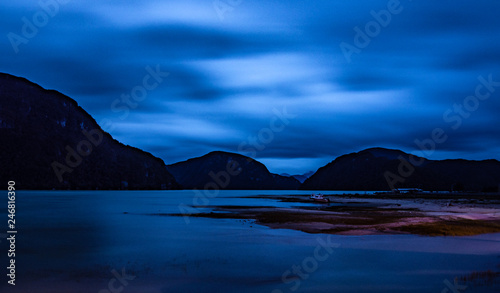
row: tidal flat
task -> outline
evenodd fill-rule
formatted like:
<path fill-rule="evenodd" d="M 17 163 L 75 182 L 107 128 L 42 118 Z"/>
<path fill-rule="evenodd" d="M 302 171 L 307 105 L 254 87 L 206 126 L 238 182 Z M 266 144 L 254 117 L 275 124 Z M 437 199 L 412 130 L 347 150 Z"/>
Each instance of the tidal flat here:
<path fill-rule="evenodd" d="M 80 293 L 105 292 L 121 289 L 123 293 L 212 292 L 381 292 L 430 292 L 441 292 L 453 285 L 467 286 L 466 292 L 493 292 L 500 289 L 500 232 L 466 236 L 426 236 L 413 232 L 397 230 L 399 219 L 417 220 L 421 217 L 433 219 L 456 217 L 465 221 L 490 221 L 498 216 L 498 204 L 492 201 L 397 199 L 371 199 L 365 195 L 353 196 L 330 192 L 332 201 L 329 205 L 310 202 L 305 191 L 221 191 L 202 206 L 191 207 L 192 214 L 180 214 L 180 206 L 190 206 L 198 194 L 190 190 L 180 191 L 19 191 L 16 208 L 19 225 L 16 244 L 16 285 L 14 289 L 5 282 L 0 283 L 0 292 Z M 5 210 L 0 210 L 0 217 L 6 217 Z"/>
<path fill-rule="evenodd" d="M 270 199 L 283 202 L 292 202 L 300 205 L 290 207 L 221 205 L 217 206 L 211 206 L 212 211 L 192 214 L 193 217 L 198 217 L 252 220 L 259 224 L 274 228 L 292 229 L 310 233 L 321 233 L 347 235 L 393 234 L 402 234 L 406 233 L 429 236 L 467 236 L 500 232 L 500 196 L 496 194 L 426 194 L 418 195 L 384 194 L 344 194 L 329 195 L 330 203 L 316 203 L 312 205 L 308 195 L 261 195 L 252 197 L 258 199 Z M 301 202 L 308 205 L 300 206 Z"/>

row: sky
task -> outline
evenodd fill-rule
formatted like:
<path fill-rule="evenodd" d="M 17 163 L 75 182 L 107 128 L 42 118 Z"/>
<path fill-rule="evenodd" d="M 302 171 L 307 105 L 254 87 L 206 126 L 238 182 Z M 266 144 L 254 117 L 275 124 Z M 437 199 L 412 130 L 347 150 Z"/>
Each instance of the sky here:
<path fill-rule="evenodd" d="M 55 89 L 73 98 L 106 130 L 121 142 L 143 149 L 161 158 L 168 164 L 220 150 L 248 155 L 265 164 L 274 173 L 300 174 L 317 169 L 341 155 L 373 147 L 395 148 L 431 159 L 463 158 L 470 159 L 500 159 L 500 32 L 500 1 L 358 0 L 300 0 L 228 0 L 138 1 L 19 0 L 4 2 L 0 11 L 0 71 L 26 78 L 48 89 Z"/>

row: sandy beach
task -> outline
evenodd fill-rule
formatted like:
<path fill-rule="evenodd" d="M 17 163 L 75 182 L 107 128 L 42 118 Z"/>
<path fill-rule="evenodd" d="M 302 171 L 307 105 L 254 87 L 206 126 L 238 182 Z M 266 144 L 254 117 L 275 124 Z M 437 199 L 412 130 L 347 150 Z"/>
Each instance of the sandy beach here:
<path fill-rule="evenodd" d="M 312 205 L 308 195 L 278 196 L 271 196 L 261 195 L 254 198 L 264 198 L 287 202 L 304 203 L 304 206 L 293 207 L 253 206 L 212 206 L 212 212 L 195 214 L 191 216 L 201 217 L 247 220 L 273 228 L 298 230 L 309 233 L 320 233 L 348 235 L 395 234 L 414 234 L 432 236 L 460 236 L 475 235 L 500 232 L 500 198 L 496 195 L 467 194 L 439 195 L 425 195 L 419 196 L 389 195 L 383 196 L 371 194 L 362 195 L 358 194 L 346 194 L 342 195 L 329 195 L 330 203 L 316 203 Z"/>

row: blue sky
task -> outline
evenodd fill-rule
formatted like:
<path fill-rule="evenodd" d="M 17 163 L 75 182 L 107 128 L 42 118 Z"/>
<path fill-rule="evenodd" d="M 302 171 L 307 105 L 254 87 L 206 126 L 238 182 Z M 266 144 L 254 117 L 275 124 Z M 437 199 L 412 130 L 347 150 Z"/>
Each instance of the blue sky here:
<path fill-rule="evenodd" d="M 495 82 L 500 80 L 500 1 L 412 1 L 408 0 L 310 1 L 211 0 L 163 1 L 24 1 L 5 3 L 0 11 L 0 71 L 24 77 L 47 88 L 55 89 L 73 98 L 117 139 L 150 152 L 170 164 L 216 150 L 236 152 L 251 156 L 266 164 L 272 172 L 302 173 L 316 169 L 343 154 L 377 146 L 401 149 L 433 159 L 456 158 L 479 159 L 500 158 L 500 131 L 498 114 L 500 110 L 500 89 Z M 160 72 L 146 80 L 149 89 L 144 90 L 144 79 L 154 71 Z M 478 91 L 489 98 L 476 98 L 476 89 L 482 85 Z"/>

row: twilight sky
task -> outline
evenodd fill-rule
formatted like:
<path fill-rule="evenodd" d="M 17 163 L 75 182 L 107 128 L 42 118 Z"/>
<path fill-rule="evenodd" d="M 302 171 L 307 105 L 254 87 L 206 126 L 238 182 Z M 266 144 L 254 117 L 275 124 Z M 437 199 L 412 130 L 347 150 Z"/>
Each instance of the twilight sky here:
<path fill-rule="evenodd" d="M 309 0 L 256 0 L 110 1 L 36 0 L 4 1 L 0 13 L 0 71 L 24 77 L 46 88 L 55 89 L 73 98 L 119 141 L 141 148 L 172 163 L 217 150 L 236 152 L 251 156 L 267 165 L 271 172 L 304 173 L 324 165 L 340 155 L 376 146 L 397 148 L 433 159 L 456 158 L 479 159 L 500 158 L 500 2 L 489 0 L 468 1 L 462 0 L 420 1 L 402 0 Z"/>

